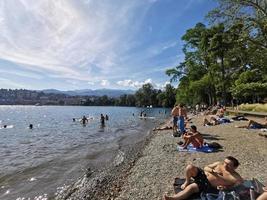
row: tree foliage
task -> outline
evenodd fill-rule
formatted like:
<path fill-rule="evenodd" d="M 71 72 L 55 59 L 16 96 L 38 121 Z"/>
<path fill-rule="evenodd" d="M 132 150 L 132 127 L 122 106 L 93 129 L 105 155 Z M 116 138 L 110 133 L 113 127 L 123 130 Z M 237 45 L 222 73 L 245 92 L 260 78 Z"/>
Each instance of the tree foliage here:
<path fill-rule="evenodd" d="M 172 81 L 179 81 L 176 97 L 176 101 L 188 104 L 194 104 L 202 102 L 210 105 L 215 103 L 219 100 L 224 102 L 229 103 L 233 97 L 237 98 L 242 101 L 258 101 L 266 97 L 267 93 L 265 88 L 267 80 L 267 4 L 266 0 L 218 0 L 219 7 L 209 12 L 207 16 L 211 23 L 208 27 L 201 23 L 197 23 L 194 27 L 187 30 L 181 39 L 185 42 L 183 50 L 186 59 L 176 67 L 165 71 Z"/>

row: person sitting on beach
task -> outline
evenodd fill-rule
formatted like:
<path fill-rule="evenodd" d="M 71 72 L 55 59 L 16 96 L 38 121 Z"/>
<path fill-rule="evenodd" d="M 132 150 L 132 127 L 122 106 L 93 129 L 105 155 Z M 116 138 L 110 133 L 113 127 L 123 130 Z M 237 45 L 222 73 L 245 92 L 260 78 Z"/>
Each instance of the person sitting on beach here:
<path fill-rule="evenodd" d="M 264 192 L 256 199 L 259 200 L 267 200 L 267 187 L 265 187 L 263 188 Z"/>
<path fill-rule="evenodd" d="M 177 127 L 179 112 L 179 105 L 174 105 L 176 106 L 172 109 L 171 114 L 173 117 L 173 133 L 176 133 L 177 131 L 178 125 Z"/>
<path fill-rule="evenodd" d="M 217 116 L 220 118 L 224 117 L 225 109 L 222 107 L 221 107 L 217 110 L 216 115 Z"/>
<path fill-rule="evenodd" d="M 193 147 L 198 148 L 202 147 L 204 142 L 203 136 L 197 131 L 197 127 L 194 125 L 193 124 L 190 128 L 190 131 L 186 133 L 183 135 L 184 143 L 184 144 L 180 146 L 183 147 L 185 150 L 189 144 L 192 143 Z"/>
<path fill-rule="evenodd" d="M 249 120 L 248 125 L 242 126 L 236 126 L 237 128 L 241 128 L 254 129 L 258 129 L 267 128 L 267 117 L 265 117 L 265 121 L 263 123 L 257 122 L 253 120 Z"/>
<path fill-rule="evenodd" d="M 225 158 L 224 162 L 216 162 L 205 167 L 204 166 L 204 170 L 192 165 L 188 165 L 185 172 L 186 176 L 185 182 L 181 186 L 182 191 L 172 196 L 163 195 L 163 200 L 183 200 L 189 198 L 192 194 L 197 193 L 206 192 L 212 192 L 224 189 L 228 189 L 234 186 L 241 184 L 243 180 L 239 174 L 235 171 L 239 165 L 239 163 L 237 159 L 231 156 Z M 193 178 L 195 182 L 190 183 L 191 178 Z"/>

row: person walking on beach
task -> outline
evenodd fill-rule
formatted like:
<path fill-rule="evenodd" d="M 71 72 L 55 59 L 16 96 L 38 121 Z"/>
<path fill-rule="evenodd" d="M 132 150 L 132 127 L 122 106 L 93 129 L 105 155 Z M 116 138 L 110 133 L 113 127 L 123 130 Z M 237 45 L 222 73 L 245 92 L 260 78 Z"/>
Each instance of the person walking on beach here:
<path fill-rule="evenodd" d="M 163 197 L 164 200 L 183 200 L 189 198 L 192 194 L 197 193 L 206 192 L 206 193 L 218 190 L 227 189 L 240 184 L 244 181 L 239 174 L 235 171 L 239 165 L 239 163 L 237 159 L 231 156 L 227 156 L 223 162 L 216 162 L 205 167 L 204 166 L 204 170 L 192 165 L 188 165 L 185 172 L 186 174 L 186 179 L 184 183 L 181 187 L 182 191 L 178 193 L 173 196 L 169 196 L 165 195 Z M 190 183 L 190 178 L 194 178 L 194 183 Z"/>
<path fill-rule="evenodd" d="M 171 114 L 173 118 L 173 132 L 174 134 L 178 132 L 177 131 L 178 126 L 177 126 L 179 114 L 179 105 L 175 105 L 171 112 Z"/>

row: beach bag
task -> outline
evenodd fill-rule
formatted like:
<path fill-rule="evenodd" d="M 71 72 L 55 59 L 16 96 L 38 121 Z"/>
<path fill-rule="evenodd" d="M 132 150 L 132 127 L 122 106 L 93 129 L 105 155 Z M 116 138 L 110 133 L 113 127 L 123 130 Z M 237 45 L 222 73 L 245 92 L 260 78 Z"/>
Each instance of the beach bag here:
<path fill-rule="evenodd" d="M 215 142 L 210 142 L 212 143 L 205 143 L 210 147 L 216 149 L 222 149 L 222 147 L 219 143 Z"/>
<path fill-rule="evenodd" d="M 201 200 L 240 200 L 239 195 L 234 191 L 221 191 L 217 194 L 212 193 L 208 193 L 202 192 L 200 196 L 201 198 Z"/>

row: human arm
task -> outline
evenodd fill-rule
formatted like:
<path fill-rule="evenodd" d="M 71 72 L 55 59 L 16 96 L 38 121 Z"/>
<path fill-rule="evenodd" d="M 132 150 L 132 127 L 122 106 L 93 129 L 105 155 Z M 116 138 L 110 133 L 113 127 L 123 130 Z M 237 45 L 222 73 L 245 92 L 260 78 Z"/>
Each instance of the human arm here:
<path fill-rule="evenodd" d="M 208 165 L 204 167 L 204 171 L 214 174 L 212 173 L 215 173 L 214 169 L 221 163 L 219 162 L 215 162 L 215 163 Z"/>

